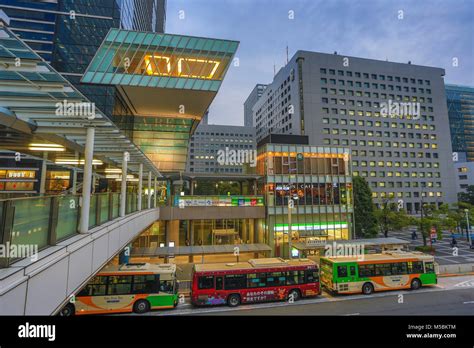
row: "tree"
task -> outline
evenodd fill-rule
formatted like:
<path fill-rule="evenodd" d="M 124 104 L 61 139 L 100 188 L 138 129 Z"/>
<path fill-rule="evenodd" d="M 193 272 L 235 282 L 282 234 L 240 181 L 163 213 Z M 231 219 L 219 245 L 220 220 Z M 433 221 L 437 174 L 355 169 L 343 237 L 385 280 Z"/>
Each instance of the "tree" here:
<path fill-rule="evenodd" d="M 474 205 L 474 185 L 470 185 L 466 188 L 466 192 L 462 192 L 458 193 L 458 198 L 459 202 L 467 203 L 470 205 Z"/>
<path fill-rule="evenodd" d="M 354 211 L 355 227 L 355 231 L 356 237 L 372 238 L 377 236 L 377 220 L 374 211 L 374 206 L 372 200 L 372 193 L 366 180 L 361 177 L 357 176 L 353 178 Z"/>
<path fill-rule="evenodd" d="M 382 207 L 376 210 L 375 213 L 379 227 L 384 236 L 388 238 L 388 232 L 392 230 L 400 230 L 412 224 L 414 220 L 409 216 L 408 216 L 404 210 L 397 209 L 397 205 L 386 200 L 382 203 Z"/>

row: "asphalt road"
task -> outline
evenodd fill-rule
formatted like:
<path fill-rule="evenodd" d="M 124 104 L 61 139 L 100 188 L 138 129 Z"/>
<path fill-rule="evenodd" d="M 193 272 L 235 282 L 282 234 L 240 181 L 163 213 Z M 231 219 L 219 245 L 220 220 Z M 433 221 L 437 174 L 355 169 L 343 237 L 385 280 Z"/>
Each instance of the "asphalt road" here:
<path fill-rule="evenodd" d="M 175 310 L 155 311 L 144 314 L 154 316 L 181 315 L 355 315 L 474 315 L 474 276 L 440 278 L 437 286 L 428 287 L 415 291 L 408 290 L 380 292 L 369 296 L 363 295 L 346 295 L 332 296 L 326 293 L 316 298 L 302 300 L 294 303 L 280 302 L 265 303 L 248 305 L 242 305 L 236 308 L 231 308 L 224 306 L 197 308 L 192 307 L 189 303 L 181 304 Z"/>

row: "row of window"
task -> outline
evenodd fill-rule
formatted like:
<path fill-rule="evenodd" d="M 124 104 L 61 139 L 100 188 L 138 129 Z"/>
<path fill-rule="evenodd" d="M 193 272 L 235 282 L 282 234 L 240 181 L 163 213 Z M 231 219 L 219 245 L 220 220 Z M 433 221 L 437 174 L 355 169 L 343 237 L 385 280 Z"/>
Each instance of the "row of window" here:
<path fill-rule="evenodd" d="M 393 81 L 398 82 L 409 83 L 413 84 L 417 83 L 420 85 L 431 85 L 430 80 L 427 80 L 403 77 L 388 75 L 369 73 L 353 72 L 351 71 L 337 70 L 337 76 L 343 76 L 360 78 L 378 80 L 385 81 Z M 320 68 L 320 73 L 323 74 L 336 75 L 336 70 L 334 69 Z"/>
<path fill-rule="evenodd" d="M 172 294 L 174 290 L 174 285 L 172 281 L 166 280 L 159 281 L 159 275 L 129 275 L 125 276 L 96 276 L 79 292 L 78 296 L 99 296 L 114 295 L 137 294 L 156 293 L 163 292 Z"/>
<path fill-rule="evenodd" d="M 410 192 L 396 192 L 398 193 L 392 192 L 372 192 L 372 198 L 396 198 L 394 197 L 401 198 L 412 198 L 412 193 Z M 441 192 L 430 191 L 428 192 L 422 192 L 421 195 L 423 197 L 443 197 L 443 193 Z M 418 192 L 413 192 L 413 196 L 414 198 L 418 198 L 420 197 L 420 193 Z M 375 189 L 378 186 L 371 185 L 371 187 Z"/>
<path fill-rule="evenodd" d="M 355 81 L 355 82 L 348 80 L 338 80 L 334 79 L 320 78 L 320 85 L 327 85 L 329 81 L 329 85 L 345 86 L 363 88 L 368 88 L 384 90 L 397 91 L 401 91 L 415 93 L 424 93 L 431 94 L 431 89 L 427 88 L 422 88 L 410 87 L 406 86 L 390 85 L 375 83 L 363 82 Z M 356 91 L 357 96 L 362 96 L 362 92 Z M 385 95 L 382 92 L 381 95 Z M 354 95 L 353 93 L 349 95 Z M 351 92 L 351 90 L 348 91 Z M 357 93 L 360 92 L 360 94 Z"/>
<path fill-rule="evenodd" d="M 348 90 L 346 95 L 346 90 L 340 89 L 328 89 L 323 87 L 321 90 L 322 94 L 326 94 L 344 96 L 352 96 L 368 98 L 390 100 L 393 102 L 418 102 L 421 104 L 427 102 L 432 104 L 432 98 L 428 98 L 416 96 L 402 95 L 397 95 L 381 93 L 356 91 Z M 381 107 L 381 103 L 374 101 L 366 101 L 349 99 L 349 100 L 341 98 L 332 98 L 322 97 L 320 102 L 327 104 L 357 106 L 362 107 L 365 105 L 367 107 L 373 107 L 377 108 Z M 433 112 L 433 108 L 419 105 L 422 112 L 427 110 Z M 407 107 L 411 105 L 403 104 L 398 107 Z"/>
<path fill-rule="evenodd" d="M 409 129 L 432 130 L 436 129 L 435 125 L 420 124 L 416 123 L 416 124 L 400 122 L 372 121 L 367 120 L 367 121 L 363 120 L 345 119 L 339 119 L 339 123 L 342 125 L 346 125 L 348 124 L 352 126 L 359 125 L 357 126 L 378 127 L 392 128 Z M 323 113 L 329 114 L 329 109 L 323 108 Z M 323 118 L 323 123 L 327 122 L 328 118 Z M 337 108 L 332 110 L 337 114 Z"/>
<path fill-rule="evenodd" d="M 299 271 L 275 272 L 262 272 L 247 274 L 233 274 L 222 276 L 204 276 L 198 277 L 198 289 L 235 290 L 243 289 L 294 285 L 318 282 L 319 278 L 318 272 L 315 270 Z"/>
<path fill-rule="evenodd" d="M 297 184 L 281 183 L 276 183 L 268 185 L 268 192 L 275 195 L 275 205 L 280 206 L 287 206 L 289 197 L 292 197 L 295 205 L 331 205 L 346 204 L 350 203 L 348 199 L 349 192 L 352 190 L 352 183 L 316 183 L 308 184 L 301 183 Z"/>

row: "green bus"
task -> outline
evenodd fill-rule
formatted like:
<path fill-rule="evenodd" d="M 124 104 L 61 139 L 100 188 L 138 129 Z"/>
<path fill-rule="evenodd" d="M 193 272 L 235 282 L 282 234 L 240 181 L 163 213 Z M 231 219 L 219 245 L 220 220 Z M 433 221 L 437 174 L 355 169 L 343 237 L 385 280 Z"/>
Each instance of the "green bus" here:
<path fill-rule="evenodd" d="M 437 284 L 437 276 L 435 270 L 434 256 L 418 252 L 408 252 L 394 251 L 377 254 L 366 254 L 358 256 L 346 257 L 341 256 L 337 257 L 322 257 L 320 261 L 321 281 L 322 287 L 332 293 L 351 294 L 361 293 L 366 294 L 370 294 L 376 291 L 380 291 L 402 289 L 411 289 L 416 290 L 423 286 Z"/>

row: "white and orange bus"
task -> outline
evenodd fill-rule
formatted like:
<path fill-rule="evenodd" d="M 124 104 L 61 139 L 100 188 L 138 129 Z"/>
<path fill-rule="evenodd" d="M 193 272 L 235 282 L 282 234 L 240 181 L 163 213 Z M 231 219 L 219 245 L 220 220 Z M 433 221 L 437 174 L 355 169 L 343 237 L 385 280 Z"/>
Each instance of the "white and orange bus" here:
<path fill-rule="evenodd" d="M 107 266 L 88 282 L 86 286 L 77 294 L 74 299 L 63 308 L 59 314 L 63 316 L 91 314 L 125 313 L 129 312 L 144 313 L 152 309 L 173 308 L 178 305 L 178 287 L 176 279 L 176 264 L 155 264 L 141 263 L 139 264 L 127 264 L 119 266 L 115 265 Z"/>

